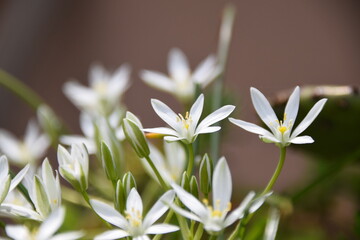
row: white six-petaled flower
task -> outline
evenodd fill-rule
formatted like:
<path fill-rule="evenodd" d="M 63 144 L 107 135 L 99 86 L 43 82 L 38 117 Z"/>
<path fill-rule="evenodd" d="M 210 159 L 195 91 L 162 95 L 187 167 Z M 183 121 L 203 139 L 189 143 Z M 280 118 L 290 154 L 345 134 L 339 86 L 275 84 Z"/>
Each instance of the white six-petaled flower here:
<path fill-rule="evenodd" d="M 294 130 L 292 131 L 298 113 L 300 98 L 300 88 L 297 86 L 289 98 L 284 111 L 283 120 L 279 120 L 267 99 L 260 91 L 255 88 L 250 89 L 252 101 L 255 109 L 258 115 L 271 131 L 269 131 L 261 127 L 251 123 L 233 118 L 229 118 L 230 122 L 231 122 L 247 131 L 254 133 L 259 134 L 261 139 L 267 142 L 274 143 L 282 147 L 285 147 L 291 144 L 306 144 L 315 142 L 310 136 L 299 136 L 315 119 L 321 111 L 327 100 L 325 98 L 318 101 L 312 108 L 306 116 Z"/>
<path fill-rule="evenodd" d="M 197 68 L 192 73 L 191 71 L 186 57 L 180 49 L 174 48 L 169 52 L 168 65 L 169 76 L 166 76 L 165 74 L 153 71 L 144 70 L 139 73 L 144 82 L 153 87 L 174 95 L 181 101 L 186 103 L 194 99 L 196 84 L 203 88 L 207 86 L 210 82 L 214 80 L 219 73 L 220 68 L 217 66 L 216 57 L 211 55 L 201 62 Z"/>
<path fill-rule="evenodd" d="M 174 204 L 170 204 L 171 208 L 188 219 L 194 220 L 202 223 L 207 231 L 212 234 L 221 231 L 232 224 L 236 221 L 244 217 L 246 212 L 250 213 L 254 212 L 263 204 L 265 200 L 271 193 L 259 197 L 254 199 L 255 193 L 251 192 L 247 195 L 241 204 L 229 214 L 232 206 L 231 201 L 230 203 L 232 192 L 232 183 L 230 170 L 224 157 L 222 157 L 218 162 L 214 170 L 212 185 L 212 200 L 213 204 L 209 205 L 208 199 L 204 199 L 202 203 L 196 198 L 175 183 L 171 184 L 180 200 L 191 212 L 189 212 L 181 208 Z"/>
<path fill-rule="evenodd" d="M 204 100 L 203 94 L 201 94 L 192 106 L 189 113 L 187 111 L 185 117 L 178 113 L 178 115 L 165 104 L 157 99 L 151 99 L 152 106 L 157 115 L 165 121 L 171 128 L 163 127 L 154 128 L 150 128 L 142 129 L 146 132 L 155 133 L 166 135 L 164 138 L 167 141 L 182 141 L 187 144 L 194 142 L 198 135 L 202 134 L 215 132 L 220 130 L 222 128 L 219 126 L 211 126 L 211 125 L 220 121 L 227 117 L 231 114 L 235 107 L 236 106 L 228 105 L 224 106 L 218 109 L 206 117 L 199 123 L 200 118 L 203 110 Z"/>
<path fill-rule="evenodd" d="M 143 206 L 142 199 L 134 187 L 130 192 L 127 199 L 126 204 L 125 217 L 111 206 L 98 200 L 90 200 L 92 206 L 95 212 L 102 218 L 108 222 L 116 226 L 121 229 L 111 230 L 107 231 L 95 237 L 95 240 L 109 240 L 123 238 L 129 236 L 131 236 L 133 240 L 150 240 L 147 234 L 163 234 L 176 231 L 180 228 L 167 224 L 153 224 L 168 210 L 168 206 L 164 203 L 171 203 L 173 200 L 175 195 L 174 191 L 168 191 L 160 197 L 160 198 L 149 211 L 143 219 Z"/>
<path fill-rule="evenodd" d="M 72 102 L 75 105 L 79 108 L 91 114 L 109 114 L 119 105 L 122 95 L 129 88 L 130 68 L 128 65 L 125 64 L 120 67 L 112 74 L 100 65 L 95 65 L 91 67 L 89 75 L 89 81 L 90 87 L 86 87 L 73 80 L 64 84 L 64 93 Z"/>

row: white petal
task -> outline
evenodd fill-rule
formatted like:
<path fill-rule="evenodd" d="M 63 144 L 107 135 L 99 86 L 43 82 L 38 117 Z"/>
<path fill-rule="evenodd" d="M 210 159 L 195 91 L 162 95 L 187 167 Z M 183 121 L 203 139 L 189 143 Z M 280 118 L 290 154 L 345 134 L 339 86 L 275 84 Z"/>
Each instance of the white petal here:
<path fill-rule="evenodd" d="M 154 110 L 160 118 L 164 121 L 170 126 L 174 129 L 179 132 L 179 126 L 177 121 L 179 117 L 165 104 L 162 102 L 156 99 L 151 99 L 151 103 Z"/>
<path fill-rule="evenodd" d="M 96 236 L 95 236 L 94 240 L 112 240 L 121 238 L 126 237 L 131 235 L 129 233 L 119 229 L 115 229 L 117 230 L 110 230 Z"/>
<path fill-rule="evenodd" d="M 7 157 L 4 155 L 0 157 L 0 181 L 2 181 L 8 177 L 9 173 L 9 167 Z"/>
<path fill-rule="evenodd" d="M 216 132 L 220 130 L 222 128 L 219 126 L 210 126 L 212 127 L 202 128 L 203 129 L 196 134 L 202 134 Z"/>
<path fill-rule="evenodd" d="M 126 203 L 126 208 L 128 212 L 134 211 L 132 210 L 139 211 L 141 215 L 143 211 L 143 207 L 142 200 L 139 194 L 135 188 L 132 188 L 128 196 Z"/>
<path fill-rule="evenodd" d="M 215 210 L 215 205 L 218 206 L 218 210 L 222 211 L 223 210 L 227 208 L 229 203 L 230 203 L 232 191 L 232 182 L 230 170 L 227 163 L 225 158 L 223 156 L 218 162 L 214 170 L 213 179 L 212 184 L 213 184 L 212 188 L 213 194 L 213 202 L 214 208 Z"/>
<path fill-rule="evenodd" d="M 95 154 L 96 152 L 96 147 L 95 143 L 91 140 L 79 135 L 65 135 L 60 137 L 60 141 L 62 144 L 69 145 L 69 146 L 73 144 L 84 144 L 86 147 L 90 155 L 91 154 Z"/>
<path fill-rule="evenodd" d="M 27 165 L 12 179 L 11 184 L 9 190 L 9 192 L 13 190 L 22 180 L 28 171 L 30 167 L 30 165 Z"/>
<path fill-rule="evenodd" d="M 126 229 L 127 225 L 127 221 L 119 212 L 109 205 L 104 203 L 97 200 L 90 200 L 91 205 L 96 213 L 102 218 L 108 222 L 120 228 L 125 229 Z"/>
<path fill-rule="evenodd" d="M 6 225 L 5 230 L 7 235 L 15 240 L 22 240 L 30 238 L 30 233 L 28 229 L 24 226 L 18 225 Z"/>
<path fill-rule="evenodd" d="M 192 195 L 179 186 L 173 183 L 171 186 L 172 186 L 176 193 L 178 197 L 184 205 L 194 213 L 199 216 L 200 219 L 203 219 L 207 217 L 207 210 L 205 206 L 197 199 Z"/>
<path fill-rule="evenodd" d="M 0 207 L 0 213 L 3 213 L 14 216 L 19 216 L 34 220 L 39 221 L 43 220 L 41 216 L 38 213 L 31 209 L 25 207 L 12 204 L 10 204 L 2 203 Z"/>
<path fill-rule="evenodd" d="M 168 60 L 168 69 L 170 76 L 174 79 L 178 81 L 182 81 L 187 79 L 188 78 L 190 74 L 190 70 L 188 62 L 185 55 L 184 54 L 180 49 L 175 48 L 170 50 Z"/>
<path fill-rule="evenodd" d="M 64 208 L 58 208 L 54 210 L 49 216 L 41 225 L 38 231 L 37 236 L 40 239 L 47 239 L 50 237 L 59 229 L 63 222 L 65 214 Z"/>
<path fill-rule="evenodd" d="M 134 237 L 133 240 L 150 240 L 150 238 L 146 235 L 141 235 L 143 236 Z"/>
<path fill-rule="evenodd" d="M 178 136 L 178 133 L 172 129 L 164 127 L 158 127 L 156 128 L 147 128 L 141 129 L 145 132 L 156 133 L 165 135 L 169 135 Z"/>
<path fill-rule="evenodd" d="M 190 111 L 190 115 L 193 122 L 191 123 L 195 126 L 196 126 L 201 116 L 203 110 L 204 100 L 204 95 L 202 94 L 201 93 L 195 102 L 192 106 Z"/>
<path fill-rule="evenodd" d="M 22 163 L 20 147 L 20 143 L 19 142 L 15 137 L 14 135 L 9 132 L 4 130 L 0 130 L 0 151 L 8 156 L 10 160 L 15 162 L 18 163 Z"/>
<path fill-rule="evenodd" d="M 265 201 L 272 193 L 271 191 L 270 193 L 268 193 L 259 197 L 255 198 L 250 204 L 249 210 L 248 210 L 250 214 L 254 212 L 260 208 Z"/>
<path fill-rule="evenodd" d="M 261 139 L 265 142 L 270 143 L 268 142 L 273 143 L 280 143 L 281 141 L 282 140 L 278 139 L 273 135 L 269 133 L 270 134 L 262 135 L 260 136 L 260 140 Z"/>
<path fill-rule="evenodd" d="M 264 240 L 275 240 L 276 235 L 280 218 L 280 212 L 279 210 L 275 208 L 271 208 L 270 211 L 270 215 L 267 221 L 266 227 L 265 229 Z"/>
<path fill-rule="evenodd" d="M 232 113 L 235 108 L 236 107 L 231 105 L 227 105 L 225 106 L 224 106 L 219 109 L 218 109 L 209 115 L 204 119 L 201 121 L 196 130 L 195 134 L 198 134 L 198 132 L 201 132 L 203 128 L 206 128 L 213 124 L 222 120 L 227 117 Z"/>
<path fill-rule="evenodd" d="M 128 89 L 129 85 L 129 80 L 130 76 L 131 68 L 129 64 L 123 64 L 112 74 L 111 78 L 110 78 L 108 91 L 109 97 L 116 98 L 118 98 Z"/>
<path fill-rule="evenodd" d="M 175 192 L 171 190 L 169 191 L 168 191 L 163 195 L 161 197 L 154 205 L 149 211 L 144 219 L 143 224 L 143 225 L 145 229 L 149 227 L 155 222 L 167 211 L 169 207 L 167 204 L 171 203 L 173 200 L 175 196 Z"/>
<path fill-rule="evenodd" d="M 176 90 L 174 82 L 165 75 L 161 73 L 153 71 L 144 70 L 140 72 L 140 78 L 146 83 L 150 86 L 163 91 L 167 92 L 172 93 Z"/>
<path fill-rule="evenodd" d="M 39 127 L 34 120 L 30 120 L 27 125 L 25 132 L 24 141 L 26 144 L 30 144 L 36 140 L 38 138 L 40 130 Z"/>
<path fill-rule="evenodd" d="M 255 192 L 249 192 L 242 202 L 236 209 L 232 211 L 226 219 L 224 223 L 225 227 L 229 226 L 235 222 L 237 220 L 243 217 L 244 216 L 244 212 L 248 206 L 248 205 L 250 202 L 255 196 Z"/>
<path fill-rule="evenodd" d="M 255 109 L 257 113 L 264 123 L 271 129 L 273 128 L 271 124 L 277 121 L 278 121 L 278 119 L 275 113 L 270 104 L 266 98 L 260 91 L 255 88 L 252 87 L 250 90 L 251 94 L 251 98 Z"/>
<path fill-rule="evenodd" d="M 252 123 L 251 123 L 244 121 L 232 118 L 229 118 L 229 121 L 238 126 L 242 128 L 247 131 L 257 134 L 262 135 L 268 134 L 272 135 L 269 131 L 259 126 Z"/>
<path fill-rule="evenodd" d="M 174 204 L 170 204 L 170 206 L 174 211 L 188 219 L 200 222 L 203 222 L 199 217 L 194 214 L 187 211 Z"/>
<path fill-rule="evenodd" d="M 64 86 L 63 90 L 66 96 L 71 100 L 73 104 L 81 108 L 82 107 L 91 108 L 95 106 L 96 106 L 98 99 L 96 93 L 92 91 L 92 90 L 88 88 L 83 86 L 76 82 L 66 82 Z"/>
<path fill-rule="evenodd" d="M 164 140 L 168 142 L 173 142 L 183 140 L 186 138 L 184 137 L 178 137 L 170 136 L 166 136 L 165 135 Z"/>
<path fill-rule="evenodd" d="M 171 232 L 178 231 L 180 227 L 168 224 L 155 224 L 157 225 L 153 225 L 148 228 L 147 229 L 145 232 L 147 234 L 163 234 Z"/>
<path fill-rule="evenodd" d="M 309 144 L 314 142 L 315 141 L 311 138 L 313 137 L 307 136 L 299 136 L 301 137 L 296 137 L 290 140 L 289 142 L 293 143 L 294 144 Z"/>
<path fill-rule="evenodd" d="M 315 104 L 306 116 L 302 121 L 291 134 L 291 138 L 295 138 L 296 137 L 304 131 L 315 119 L 321 111 L 324 106 L 325 102 L 326 104 L 327 99 L 321 99 Z"/>
<path fill-rule="evenodd" d="M 84 236 L 84 232 L 80 231 L 70 231 L 72 232 L 67 232 L 59 234 L 58 234 L 54 236 L 47 240 L 73 240 L 78 239 Z"/>
<path fill-rule="evenodd" d="M 285 117 L 284 122 L 286 126 L 289 121 L 292 121 L 292 124 L 294 124 L 298 112 L 300 99 L 300 88 L 297 86 L 289 98 L 287 104 L 285 108 Z"/>
<path fill-rule="evenodd" d="M 213 73 L 215 70 L 216 59 L 214 55 L 211 55 L 206 58 L 206 59 L 202 61 L 194 71 L 193 76 L 192 74 L 193 81 L 197 83 L 197 84 L 201 84 L 204 88 L 205 86 L 203 85 L 207 85 L 212 79 L 208 79 L 212 77 L 213 77 Z"/>

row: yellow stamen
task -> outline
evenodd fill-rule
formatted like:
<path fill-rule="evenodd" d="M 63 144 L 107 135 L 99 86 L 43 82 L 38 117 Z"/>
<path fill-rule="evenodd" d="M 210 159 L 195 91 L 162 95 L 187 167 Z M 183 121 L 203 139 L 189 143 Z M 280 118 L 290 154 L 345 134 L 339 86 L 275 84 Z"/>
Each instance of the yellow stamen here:
<path fill-rule="evenodd" d="M 145 133 L 146 138 L 152 139 L 161 138 L 165 135 L 164 134 L 154 133 Z"/>
<path fill-rule="evenodd" d="M 283 134 L 287 131 L 287 127 L 283 126 L 280 126 L 278 130 Z"/>

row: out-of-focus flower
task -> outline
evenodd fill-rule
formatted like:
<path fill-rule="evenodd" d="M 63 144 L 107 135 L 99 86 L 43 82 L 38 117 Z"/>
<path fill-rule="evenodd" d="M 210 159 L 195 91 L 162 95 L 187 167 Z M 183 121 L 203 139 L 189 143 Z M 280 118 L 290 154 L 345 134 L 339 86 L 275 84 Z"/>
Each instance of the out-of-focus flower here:
<path fill-rule="evenodd" d="M 37 230 L 27 228 L 25 225 L 8 225 L 5 227 L 6 233 L 8 236 L 15 240 L 23 240 L 27 239 L 42 240 L 69 240 L 78 239 L 82 237 L 84 233 L 80 231 L 75 231 L 63 233 L 58 234 L 54 235 L 61 226 L 64 220 L 65 213 L 64 208 L 58 208 L 52 212 L 40 226 Z"/>
<path fill-rule="evenodd" d="M 57 154 L 59 165 L 59 169 L 61 176 L 65 179 L 71 184 L 72 184 L 75 189 L 80 191 L 84 191 L 87 189 L 88 185 L 89 160 L 88 154 L 86 149 L 83 144 L 72 144 L 70 152 L 60 145 L 58 146 L 58 150 Z"/>
<path fill-rule="evenodd" d="M 180 114 L 177 115 L 175 112 L 170 109 L 167 105 L 160 101 L 155 99 L 151 99 L 152 106 L 157 115 L 165 121 L 171 128 L 163 127 L 142 129 L 147 132 L 156 133 L 166 135 L 164 139 L 167 141 L 176 141 L 180 140 L 187 144 L 194 142 L 198 135 L 208 133 L 219 131 L 222 128 L 218 126 L 211 126 L 211 125 L 220 121 L 229 116 L 233 110 L 234 110 L 235 106 L 229 105 L 224 106 L 218 109 L 206 117 L 199 123 L 200 118 L 203 110 L 204 100 L 203 94 L 201 94 L 192 106 L 189 112 L 186 113 L 185 117 Z"/>
<path fill-rule="evenodd" d="M 180 200 L 191 212 L 186 211 L 174 204 L 170 206 L 177 212 L 185 217 L 203 223 L 205 229 L 210 233 L 215 233 L 220 231 L 229 226 L 239 219 L 243 218 L 246 212 L 251 213 L 257 210 L 262 204 L 268 196 L 267 195 L 254 199 L 256 193 L 251 192 L 247 195 L 239 207 L 234 210 L 229 214 L 232 206 L 230 201 L 232 193 L 232 185 L 230 169 L 229 168 L 224 157 L 223 156 L 218 162 L 214 170 L 212 186 L 212 196 L 213 206 L 209 205 L 208 199 L 204 199 L 202 203 L 192 195 L 176 184 L 172 184 L 172 186 Z"/>
<path fill-rule="evenodd" d="M 99 65 L 92 66 L 89 73 L 89 83 L 90 87 L 86 87 L 75 81 L 66 82 L 63 89 L 65 94 L 72 102 L 75 105 L 81 110 L 85 111 L 91 114 L 100 115 L 107 115 L 112 112 L 115 108 L 119 106 L 121 98 L 124 93 L 129 87 L 130 69 L 128 65 L 124 64 L 112 73 L 108 72 L 106 69 Z"/>
<path fill-rule="evenodd" d="M 266 142 L 274 143 L 282 147 L 285 147 L 291 144 L 306 144 L 315 142 L 310 136 L 297 136 L 300 134 L 312 123 L 321 111 L 327 99 L 322 99 L 317 102 L 298 126 L 292 131 L 295 122 L 299 107 L 300 97 L 300 88 L 296 87 L 289 99 L 285 108 L 283 120 L 279 120 L 267 99 L 260 91 L 255 88 L 250 89 L 252 101 L 255 109 L 258 115 L 271 131 L 271 132 L 261 127 L 254 124 L 232 118 L 228 118 L 231 122 L 247 131 L 254 133 L 259 134 L 261 139 Z"/>
<path fill-rule="evenodd" d="M 143 207 L 142 200 L 135 188 L 130 191 L 126 203 L 125 217 L 111 206 L 100 201 L 96 200 L 90 200 L 92 206 L 95 211 L 101 218 L 121 229 L 111 230 L 107 231 L 95 237 L 98 240 L 107 240 L 123 238 L 130 236 L 135 240 L 150 240 L 147 234 L 163 234 L 176 231 L 180 228 L 167 224 L 153 224 L 168 210 L 168 206 L 164 203 L 171 203 L 173 200 L 175 195 L 174 191 L 168 191 L 163 195 L 160 198 L 149 211 L 143 219 Z"/>
<path fill-rule="evenodd" d="M 186 163 L 187 159 L 185 150 L 181 144 L 176 142 L 168 142 L 164 141 L 164 155 L 154 146 L 150 144 L 150 158 L 162 176 L 165 181 L 169 183 L 176 182 L 174 183 L 179 183 L 182 175 L 186 167 Z M 157 179 L 151 168 L 145 159 L 142 159 L 142 163 L 155 180 Z"/>
<path fill-rule="evenodd" d="M 182 102 L 187 103 L 194 99 L 196 86 L 197 85 L 203 88 L 205 87 L 216 78 L 220 71 L 220 69 L 217 65 L 215 56 L 210 56 L 203 60 L 193 72 L 191 72 L 187 59 L 183 52 L 179 49 L 175 48 L 169 52 L 168 65 L 169 76 L 164 75 L 163 73 L 152 71 L 144 70 L 140 72 L 140 76 L 145 83 L 155 88 L 169 93 L 177 97 Z"/>
<path fill-rule="evenodd" d="M 33 121 L 29 121 L 26 130 L 24 138 L 21 140 L 17 139 L 14 135 L 7 131 L 2 129 L 0 131 L 0 151 L 4 153 L 9 159 L 13 163 L 18 165 L 23 166 L 29 163 L 34 164 L 44 155 L 46 151 L 50 144 L 50 140 L 46 134 L 41 134 L 38 125 Z"/>
<path fill-rule="evenodd" d="M 80 127 L 84 135 L 64 135 L 60 137 L 60 143 L 70 146 L 73 144 L 84 144 L 87 149 L 89 154 L 95 154 L 97 151 L 97 147 L 95 138 L 96 132 L 95 134 L 96 130 L 93 124 L 104 124 L 106 121 L 100 117 L 93 117 L 83 111 L 80 116 Z M 123 120 L 123 112 L 119 109 L 112 113 L 108 118 L 108 122 L 114 133 L 116 137 L 119 141 L 124 141 L 125 137 L 121 123 L 122 118 Z M 99 131 L 105 129 L 102 127 L 98 127 Z"/>

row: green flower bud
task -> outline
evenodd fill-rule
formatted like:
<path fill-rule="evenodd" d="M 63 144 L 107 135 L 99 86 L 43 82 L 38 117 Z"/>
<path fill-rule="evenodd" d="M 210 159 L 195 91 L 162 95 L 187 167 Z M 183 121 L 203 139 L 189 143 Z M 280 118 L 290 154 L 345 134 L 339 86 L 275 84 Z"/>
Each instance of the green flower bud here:
<path fill-rule="evenodd" d="M 188 192 L 190 192 L 190 182 L 189 177 L 186 171 L 182 174 L 181 182 L 180 183 L 182 188 Z"/>
<path fill-rule="evenodd" d="M 126 205 L 126 199 L 124 187 L 122 181 L 119 179 L 116 184 L 115 195 L 115 204 L 114 202 L 115 207 L 119 212 L 124 213 L 124 212 Z"/>
<path fill-rule="evenodd" d="M 126 138 L 129 142 L 139 157 L 142 158 L 149 156 L 150 152 L 149 147 L 144 134 L 141 130 L 138 124 L 134 121 L 128 118 L 124 118 L 126 119 L 123 119 L 123 127 Z"/>
<path fill-rule="evenodd" d="M 199 196 L 198 188 L 198 184 L 197 180 L 195 176 L 192 176 L 190 182 L 190 187 L 191 193 L 194 197 L 198 198 Z"/>
<path fill-rule="evenodd" d="M 132 188 L 137 188 L 137 185 L 134 177 L 131 172 L 127 172 L 123 177 L 123 181 L 122 179 L 124 189 L 126 195 L 127 197 L 130 192 Z"/>
<path fill-rule="evenodd" d="M 213 169 L 213 165 L 212 161 L 208 156 L 206 153 L 201 161 L 199 170 L 200 184 L 200 191 L 206 195 L 210 192 L 211 188 L 212 176 Z"/>
<path fill-rule="evenodd" d="M 115 170 L 112 152 L 111 151 L 107 144 L 104 142 L 102 142 L 101 145 L 101 157 L 104 169 L 109 180 L 113 181 L 114 182 L 118 180 L 117 171 Z"/>
<path fill-rule="evenodd" d="M 43 216 L 48 216 L 51 211 L 51 206 L 50 206 L 48 197 L 41 180 L 38 176 L 35 176 L 34 179 L 35 197 L 36 201 L 34 201 L 37 211 Z"/>

